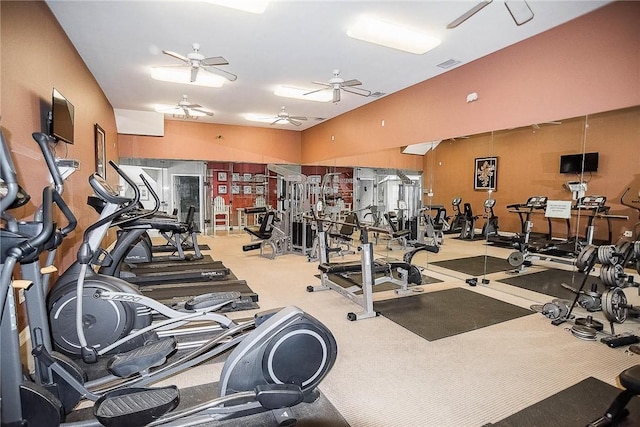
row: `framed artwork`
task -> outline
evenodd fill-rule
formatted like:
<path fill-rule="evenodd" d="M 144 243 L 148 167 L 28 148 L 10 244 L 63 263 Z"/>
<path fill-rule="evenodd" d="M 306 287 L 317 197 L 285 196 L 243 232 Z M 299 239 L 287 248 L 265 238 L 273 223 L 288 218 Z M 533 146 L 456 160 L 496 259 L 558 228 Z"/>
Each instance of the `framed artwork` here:
<path fill-rule="evenodd" d="M 248 195 L 252 194 L 252 187 L 250 185 L 247 185 L 243 186 L 243 193 L 244 195 Z"/>
<path fill-rule="evenodd" d="M 474 190 L 496 190 L 497 178 L 497 157 L 475 158 L 474 183 Z"/>
<path fill-rule="evenodd" d="M 227 194 L 227 185 L 218 185 L 218 194 Z"/>
<path fill-rule="evenodd" d="M 106 153 L 106 135 L 104 130 L 96 123 L 94 126 L 95 154 L 96 171 L 102 178 L 106 179 L 107 160 Z"/>
<path fill-rule="evenodd" d="M 258 186 L 256 186 L 255 191 L 256 194 L 259 195 L 263 195 L 264 193 L 264 187 L 260 185 Z"/>
<path fill-rule="evenodd" d="M 252 178 L 252 174 L 248 173 L 244 173 L 243 176 L 243 181 L 248 182 L 250 182 Z"/>
<path fill-rule="evenodd" d="M 218 172 L 217 175 L 218 181 L 227 181 L 227 173 L 225 172 Z"/>
<path fill-rule="evenodd" d="M 232 173 L 232 181 L 240 181 L 240 174 L 238 173 Z"/>
<path fill-rule="evenodd" d="M 144 185 L 138 185 L 138 187 L 140 194 L 140 201 L 148 201 L 149 199 L 149 193 L 148 188 Z"/>
<path fill-rule="evenodd" d="M 231 188 L 231 194 L 240 194 L 240 186 L 238 185 L 232 185 Z"/>

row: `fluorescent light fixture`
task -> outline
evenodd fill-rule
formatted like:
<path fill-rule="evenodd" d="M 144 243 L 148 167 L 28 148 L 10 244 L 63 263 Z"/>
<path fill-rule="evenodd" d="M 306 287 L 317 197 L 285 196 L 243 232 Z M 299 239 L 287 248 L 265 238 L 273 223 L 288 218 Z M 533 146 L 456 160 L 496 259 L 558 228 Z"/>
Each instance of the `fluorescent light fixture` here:
<path fill-rule="evenodd" d="M 238 10 L 251 13 L 260 14 L 264 13 L 269 3 L 269 0 L 201 0 L 202 2 L 209 3 Z"/>
<path fill-rule="evenodd" d="M 186 116 L 185 111 L 181 108 L 179 108 L 174 105 L 155 105 L 155 111 L 160 113 L 181 116 Z M 189 117 L 202 117 L 207 116 L 205 113 L 191 109 L 189 109 Z"/>
<path fill-rule="evenodd" d="M 267 114 L 250 113 L 244 114 L 244 118 L 247 120 L 256 122 L 267 123 L 271 123 L 278 119 L 276 118 L 278 117 L 271 116 Z"/>
<path fill-rule="evenodd" d="M 409 154 L 422 155 L 426 154 L 430 150 L 435 149 L 442 140 L 437 140 L 439 141 L 434 141 L 416 144 L 410 145 L 404 148 L 402 151 L 403 154 Z"/>
<path fill-rule="evenodd" d="M 226 79 L 222 77 L 202 69 L 199 70 L 195 82 L 191 82 L 191 68 L 189 67 L 177 66 L 179 67 L 152 67 L 151 77 L 156 80 L 178 83 L 198 86 L 213 87 L 222 87 Z"/>
<path fill-rule="evenodd" d="M 357 21 L 354 26 L 347 31 L 348 36 L 354 38 L 376 44 L 416 54 L 423 54 L 431 50 L 440 45 L 441 40 L 422 32 L 393 23 L 381 20 L 368 16 L 362 16 Z"/>
<path fill-rule="evenodd" d="M 287 86 L 279 86 L 273 93 L 278 96 L 312 101 L 323 102 L 327 102 L 332 101 L 333 97 L 332 90 L 321 90 L 317 92 L 308 93 L 317 89 L 308 89 L 298 88 Z M 304 94 L 309 93 L 308 95 Z"/>

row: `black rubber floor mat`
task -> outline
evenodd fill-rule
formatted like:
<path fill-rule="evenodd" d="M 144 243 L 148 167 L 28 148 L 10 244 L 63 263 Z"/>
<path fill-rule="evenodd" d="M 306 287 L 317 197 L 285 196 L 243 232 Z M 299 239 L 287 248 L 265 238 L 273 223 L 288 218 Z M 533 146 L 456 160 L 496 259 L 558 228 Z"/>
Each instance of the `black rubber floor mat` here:
<path fill-rule="evenodd" d="M 516 413 L 496 423 L 486 425 L 497 427 L 582 427 L 602 416 L 621 390 L 595 378 L 590 377 L 578 383 Z M 640 426 L 640 399 L 634 397 L 627 406 L 630 412 L 629 416 L 617 426 L 622 427 Z"/>
<path fill-rule="evenodd" d="M 537 292 L 558 298 L 572 300 L 575 298 L 575 294 L 562 286 L 562 283 L 566 284 L 577 290 L 580 288 L 584 277 L 583 273 L 554 269 L 527 274 L 522 274 L 499 280 L 497 281 L 521 288 Z M 584 288 L 584 290 L 592 290 L 592 284 L 596 284 L 599 291 L 603 291 L 605 289 L 600 279 L 595 276 L 589 276 Z"/>
<path fill-rule="evenodd" d="M 490 274 L 498 272 L 512 270 L 513 268 L 506 259 L 489 256 L 476 256 L 472 257 L 462 258 L 432 262 L 433 265 L 444 268 L 464 273 L 473 276 L 480 276 L 486 274 Z"/>
<path fill-rule="evenodd" d="M 533 311 L 517 306 L 462 288 L 454 288 L 446 290 L 425 293 L 414 296 L 385 300 L 374 303 L 374 309 L 401 326 L 429 341 L 433 341 L 478 329 L 535 313 Z"/>

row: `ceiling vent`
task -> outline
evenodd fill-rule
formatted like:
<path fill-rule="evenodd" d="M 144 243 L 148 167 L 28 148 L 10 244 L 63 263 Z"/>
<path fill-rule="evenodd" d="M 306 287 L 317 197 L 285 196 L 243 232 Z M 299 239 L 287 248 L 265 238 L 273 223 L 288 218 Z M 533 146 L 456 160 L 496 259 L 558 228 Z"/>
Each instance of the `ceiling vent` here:
<path fill-rule="evenodd" d="M 373 97 L 381 97 L 385 95 L 386 95 L 386 93 L 382 93 L 382 92 L 377 91 L 372 93 L 368 96 Z"/>
<path fill-rule="evenodd" d="M 448 69 L 457 65 L 461 63 L 462 62 L 454 59 L 449 59 L 449 60 L 442 62 L 436 66 L 444 69 Z"/>

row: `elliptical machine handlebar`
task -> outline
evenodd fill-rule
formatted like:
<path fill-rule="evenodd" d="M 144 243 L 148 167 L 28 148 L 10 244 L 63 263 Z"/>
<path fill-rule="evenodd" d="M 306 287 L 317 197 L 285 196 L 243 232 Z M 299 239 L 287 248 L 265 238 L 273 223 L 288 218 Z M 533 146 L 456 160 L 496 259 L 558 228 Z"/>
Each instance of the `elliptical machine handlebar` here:
<path fill-rule="evenodd" d="M 52 137 L 41 132 L 34 132 L 32 136 L 39 146 L 44 156 L 47 166 L 49 170 L 57 191 L 62 194 L 64 185 L 62 176 L 61 176 L 57 166 L 53 155 L 49 147 L 49 143 L 54 142 Z"/>
<path fill-rule="evenodd" d="M 160 200 L 157 194 L 153 189 L 151 185 L 142 173 L 139 176 L 148 190 L 152 196 L 154 200 L 154 205 L 153 209 L 149 210 L 140 210 L 131 217 L 124 217 L 118 221 L 114 221 L 111 226 L 118 226 L 125 225 L 133 221 L 152 216 L 158 212 L 160 204 Z"/>

